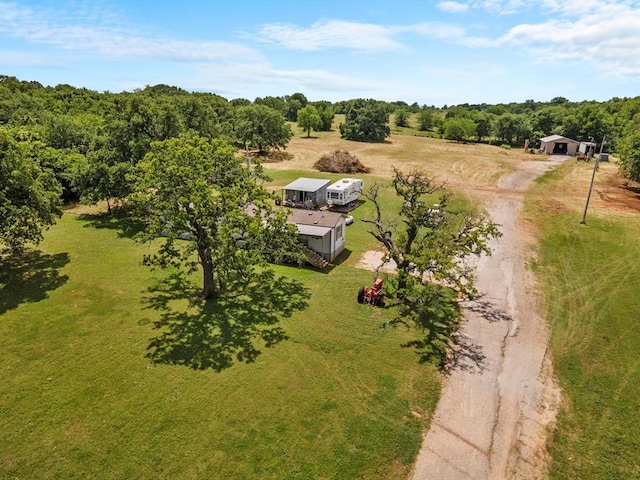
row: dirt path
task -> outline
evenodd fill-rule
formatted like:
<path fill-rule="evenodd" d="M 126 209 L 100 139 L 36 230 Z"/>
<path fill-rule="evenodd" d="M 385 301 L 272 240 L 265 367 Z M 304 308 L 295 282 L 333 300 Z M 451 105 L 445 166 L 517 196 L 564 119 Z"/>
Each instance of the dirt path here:
<path fill-rule="evenodd" d="M 524 266 L 523 236 L 518 227 L 518 216 L 522 206 L 522 194 L 535 178 L 565 159 L 554 157 L 548 162 L 533 161 L 523 162 L 517 171 L 503 176 L 491 193 L 479 191 L 492 219 L 501 225 L 502 237 L 493 242 L 493 256 L 479 259 L 477 267 L 477 285 L 481 295 L 478 299 L 465 305 L 465 321 L 462 331 L 462 341 L 447 379 L 429 431 L 425 436 L 413 473 L 413 480 L 432 480 L 536 479 L 545 477 L 547 435 L 554 420 L 560 395 L 553 384 L 550 363 L 546 355 L 548 333 L 546 322 L 536 314 L 533 303 L 527 293 L 527 285 L 532 285 Z"/>

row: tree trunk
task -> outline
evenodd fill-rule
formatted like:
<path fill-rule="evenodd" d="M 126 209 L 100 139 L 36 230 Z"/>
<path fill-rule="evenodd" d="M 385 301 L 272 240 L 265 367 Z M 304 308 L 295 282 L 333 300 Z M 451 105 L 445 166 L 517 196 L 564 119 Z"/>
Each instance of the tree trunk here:
<path fill-rule="evenodd" d="M 406 289 L 407 283 L 407 273 L 405 269 L 403 268 L 399 268 L 398 271 L 398 277 L 397 275 L 398 283 L 398 287 L 397 287 L 399 291 Z"/>
<path fill-rule="evenodd" d="M 215 286 L 213 264 L 210 253 L 208 249 L 199 249 L 198 253 L 199 253 L 200 260 L 203 270 L 203 289 L 201 294 L 202 298 L 206 300 L 217 298 L 217 292 Z"/>

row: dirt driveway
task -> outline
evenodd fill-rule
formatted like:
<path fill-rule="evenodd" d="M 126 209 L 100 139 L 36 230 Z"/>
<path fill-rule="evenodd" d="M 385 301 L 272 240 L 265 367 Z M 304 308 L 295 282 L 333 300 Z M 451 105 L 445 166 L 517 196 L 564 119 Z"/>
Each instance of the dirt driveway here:
<path fill-rule="evenodd" d="M 551 366 L 547 353 L 548 330 L 545 320 L 539 317 L 528 294 L 532 282 L 525 268 L 523 236 L 517 219 L 522 206 L 522 194 L 538 176 L 563 161 L 566 157 L 551 157 L 549 161 L 529 161 L 521 163 L 518 170 L 501 177 L 496 188 L 484 189 L 479 192 L 492 219 L 501 225 L 503 236 L 493 242 L 493 256 L 480 258 L 477 267 L 477 285 L 481 295 L 478 299 L 465 305 L 465 322 L 462 329 L 462 341 L 447 379 L 429 430 L 426 434 L 413 473 L 413 480 L 439 480 L 528 479 L 545 478 L 547 436 L 554 421 L 560 397 L 553 383 Z"/>

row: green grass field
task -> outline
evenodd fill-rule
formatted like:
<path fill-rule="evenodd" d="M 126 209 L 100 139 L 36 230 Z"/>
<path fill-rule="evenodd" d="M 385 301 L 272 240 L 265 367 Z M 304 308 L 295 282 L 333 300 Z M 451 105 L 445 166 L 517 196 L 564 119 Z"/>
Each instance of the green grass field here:
<path fill-rule="evenodd" d="M 166 273 L 151 271 L 141 265 L 142 256 L 153 246 L 133 243 L 131 227 L 116 218 L 66 215 L 47 233 L 38 253 L 32 253 L 26 265 L 3 263 L 0 278 L 0 478 L 130 478 L 303 479 L 406 478 L 439 395 L 440 375 L 431 365 L 419 364 L 415 352 L 400 347 L 411 335 L 402 329 L 382 329 L 386 311 L 356 304 L 358 286 L 372 282 L 372 272 L 353 268 L 361 253 L 374 244 L 358 219 L 347 231 L 348 250 L 340 264 L 327 273 L 288 267 L 277 267 L 278 273 L 297 279 L 312 292 L 308 308 L 281 322 L 290 339 L 265 349 L 253 364 L 238 363 L 220 372 L 152 363 L 145 355 L 150 341 L 160 334 L 152 326 L 162 312 L 151 307 L 151 286 L 167 285 Z"/>
<path fill-rule="evenodd" d="M 541 230 L 542 239 L 536 271 L 546 299 L 547 317 L 552 327 L 551 349 L 555 371 L 563 391 L 564 401 L 558 417 L 558 427 L 551 445 L 552 461 L 550 478 L 555 479 L 573 479 L 590 480 L 640 478 L 640 219 L 637 212 L 621 211 L 594 202 L 590 207 L 586 225 L 580 224 L 589 175 L 584 166 L 571 162 L 538 181 L 527 208 L 530 216 Z M 580 196 L 569 193 L 575 191 L 577 177 Z M 554 200 L 554 208 L 550 208 L 549 198 Z"/>
<path fill-rule="evenodd" d="M 372 213 L 370 201 L 352 213 L 356 220 L 347 230 L 347 250 L 333 269 L 323 273 L 307 268 L 276 267 L 277 272 L 299 281 L 311 292 L 308 308 L 281 322 L 289 339 L 263 351 L 253 364 L 238 363 L 219 372 L 151 362 L 146 355 L 151 342 L 161 334 L 153 325 L 165 312 L 157 308 L 159 291 L 170 298 L 173 308 L 187 308 L 183 290 L 174 289 L 167 272 L 153 272 L 141 265 L 143 255 L 155 246 L 136 244 L 131 238 L 136 228 L 117 217 L 66 215 L 46 234 L 44 242 L 21 261 L 3 259 L 0 269 L 0 478 L 118 479 L 179 478 L 256 479 L 406 479 L 438 399 L 441 377 L 433 366 L 419 363 L 416 353 L 399 345 L 414 337 L 403 329 L 381 329 L 391 313 L 355 303 L 358 286 L 372 283 L 374 273 L 355 268 L 362 253 L 378 246 L 359 219 Z M 550 347 L 565 399 L 552 445 L 551 479 L 623 479 L 640 477 L 640 401 L 639 318 L 640 304 L 640 224 L 637 213 L 605 208 L 606 192 L 596 192 L 586 227 L 579 224 L 591 166 L 570 162 L 543 177 L 528 196 L 526 212 L 540 242 L 535 266 L 553 333 Z M 338 148 L 353 150 L 375 173 L 365 176 L 366 186 L 384 182 L 390 164 L 406 169 L 415 166 L 453 175 L 458 194 L 453 204 L 469 202 L 462 180 L 485 186 L 531 156 L 486 145 L 465 145 L 407 135 L 394 136 L 389 143 L 371 145 L 338 141 L 336 132 L 322 133 L 317 138 L 292 140 L 293 160 L 267 166 L 273 179 L 269 186 L 275 191 L 301 175 L 335 180 L 342 177 L 308 170 L 321 153 Z M 387 189 L 380 190 L 384 208 L 398 207 L 398 200 Z"/>

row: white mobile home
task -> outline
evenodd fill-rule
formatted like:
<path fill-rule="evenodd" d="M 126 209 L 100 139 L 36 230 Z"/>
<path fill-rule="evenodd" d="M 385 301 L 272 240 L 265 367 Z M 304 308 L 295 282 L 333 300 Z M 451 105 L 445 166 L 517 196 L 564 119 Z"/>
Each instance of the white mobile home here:
<path fill-rule="evenodd" d="M 344 216 L 335 212 L 293 209 L 289 212 L 288 222 L 296 224 L 298 231 L 298 238 L 301 243 L 308 248 L 314 251 L 328 262 L 332 261 L 345 249 L 346 225 Z"/>
<path fill-rule="evenodd" d="M 344 178 L 330 185 L 327 189 L 327 203 L 335 205 L 346 205 L 358 199 L 364 188 L 364 181 L 356 178 Z"/>

